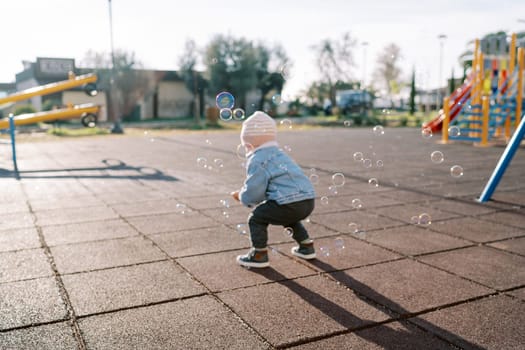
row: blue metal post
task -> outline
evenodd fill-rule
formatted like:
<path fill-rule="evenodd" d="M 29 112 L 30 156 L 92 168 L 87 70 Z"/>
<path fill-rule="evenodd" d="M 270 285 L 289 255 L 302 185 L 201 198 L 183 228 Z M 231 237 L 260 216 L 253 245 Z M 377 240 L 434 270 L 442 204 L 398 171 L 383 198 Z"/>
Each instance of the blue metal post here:
<path fill-rule="evenodd" d="M 514 133 L 504 152 L 500 158 L 498 163 L 492 174 L 479 199 L 478 198 L 478 202 L 484 202 L 488 201 L 491 197 L 499 182 L 501 178 L 504 174 L 507 167 L 510 163 L 523 138 L 525 135 L 525 115 L 521 120 L 521 121 L 518 127 Z"/>
<path fill-rule="evenodd" d="M 12 151 L 12 157 L 14 166 L 14 170 L 17 175 L 18 173 L 17 161 L 16 154 L 16 150 L 15 131 L 15 124 L 13 118 L 13 114 L 9 114 L 9 122 L 10 132 Z"/>

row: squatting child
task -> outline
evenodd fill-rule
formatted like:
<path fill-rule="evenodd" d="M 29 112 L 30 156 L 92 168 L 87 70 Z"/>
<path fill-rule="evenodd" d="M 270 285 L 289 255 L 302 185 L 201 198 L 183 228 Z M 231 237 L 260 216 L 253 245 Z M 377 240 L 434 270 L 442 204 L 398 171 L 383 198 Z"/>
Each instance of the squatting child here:
<path fill-rule="evenodd" d="M 293 230 L 292 238 L 299 244 L 291 249 L 293 254 L 304 259 L 314 259 L 316 255 L 313 243 L 301 221 L 310 215 L 314 208 L 315 193 L 312 184 L 299 166 L 284 152 L 280 149 L 276 139 L 276 122 L 264 112 L 257 111 L 244 121 L 242 127 L 240 135 L 242 145 L 247 149 L 246 176 L 243 186 L 240 190 L 231 193 L 233 197 L 249 208 L 254 208 L 248 219 L 252 249 L 246 254 L 237 256 L 237 261 L 240 265 L 248 267 L 264 267 L 269 266 L 267 244 L 268 236 L 267 229 L 269 224 L 282 226 Z"/>

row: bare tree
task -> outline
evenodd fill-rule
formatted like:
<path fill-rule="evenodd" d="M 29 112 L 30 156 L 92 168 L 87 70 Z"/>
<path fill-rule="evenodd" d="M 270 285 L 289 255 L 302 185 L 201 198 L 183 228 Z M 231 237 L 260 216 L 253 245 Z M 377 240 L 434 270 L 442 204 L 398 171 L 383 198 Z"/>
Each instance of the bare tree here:
<path fill-rule="evenodd" d="M 322 82 L 326 83 L 329 89 L 329 94 L 332 106 L 336 106 L 335 95 L 336 85 L 338 81 L 345 82 L 350 81 L 352 77 L 352 69 L 355 65 L 352 51 L 356 47 L 357 40 L 351 37 L 349 32 L 343 34 L 339 40 L 329 39 L 325 39 L 313 47 L 316 54 L 316 64 L 321 75 Z"/>
<path fill-rule="evenodd" d="M 401 70 L 399 63 L 402 57 L 401 54 L 401 50 L 395 43 L 389 43 L 378 56 L 377 61 L 377 67 L 375 73 L 376 80 L 380 82 L 381 87 L 385 89 L 390 97 L 399 86 L 399 79 L 401 74 Z"/>
<path fill-rule="evenodd" d="M 201 108 L 203 104 L 204 95 L 203 90 L 206 83 L 201 73 L 196 71 L 196 66 L 198 63 L 199 53 L 195 41 L 191 39 L 187 39 L 185 43 L 184 51 L 178 60 L 179 64 L 180 73 L 188 90 L 193 92 L 193 97 L 192 110 L 196 124 L 200 124 Z"/>

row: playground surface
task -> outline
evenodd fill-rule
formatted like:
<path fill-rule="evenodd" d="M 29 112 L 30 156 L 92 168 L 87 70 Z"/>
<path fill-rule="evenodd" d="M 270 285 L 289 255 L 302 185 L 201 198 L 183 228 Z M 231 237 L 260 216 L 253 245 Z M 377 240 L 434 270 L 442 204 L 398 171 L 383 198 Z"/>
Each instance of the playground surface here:
<path fill-rule="evenodd" d="M 1 145 L 0 172 L 0 349 L 265 349 L 280 348 L 319 349 L 525 349 L 525 156 L 520 148 L 489 203 L 476 202 L 504 149 L 500 147 L 477 148 L 469 144 L 439 144 L 436 136 L 425 140 L 418 129 L 384 128 L 384 135 L 369 128 L 312 128 L 304 130 L 279 130 L 279 142 L 309 174 L 318 176 L 316 209 L 305 225 L 315 240 L 318 258 L 307 262 L 291 256 L 292 240 L 278 227 L 270 227 L 270 268 L 248 270 L 235 264 L 235 257 L 249 249 L 249 240 L 237 232 L 237 224 L 244 223 L 250 211 L 229 198 L 228 193 L 241 185 L 245 173 L 237 152 L 238 132 L 168 132 L 17 143 L 19 181 L 14 176 L 9 148 Z M 334 173 L 344 173 L 346 183 L 331 183 Z M 431 157 L 433 151 L 442 151 L 443 159 Z"/>

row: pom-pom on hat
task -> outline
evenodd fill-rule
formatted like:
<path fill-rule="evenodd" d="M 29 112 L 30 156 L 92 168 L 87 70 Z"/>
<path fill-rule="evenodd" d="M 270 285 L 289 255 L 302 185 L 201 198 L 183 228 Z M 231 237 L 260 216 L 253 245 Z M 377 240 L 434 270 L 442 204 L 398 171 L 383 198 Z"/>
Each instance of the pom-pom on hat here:
<path fill-rule="evenodd" d="M 243 145 L 250 145 L 255 148 L 267 142 L 276 140 L 276 124 L 273 118 L 272 118 L 262 111 L 257 111 L 243 122 L 240 137 Z"/>

